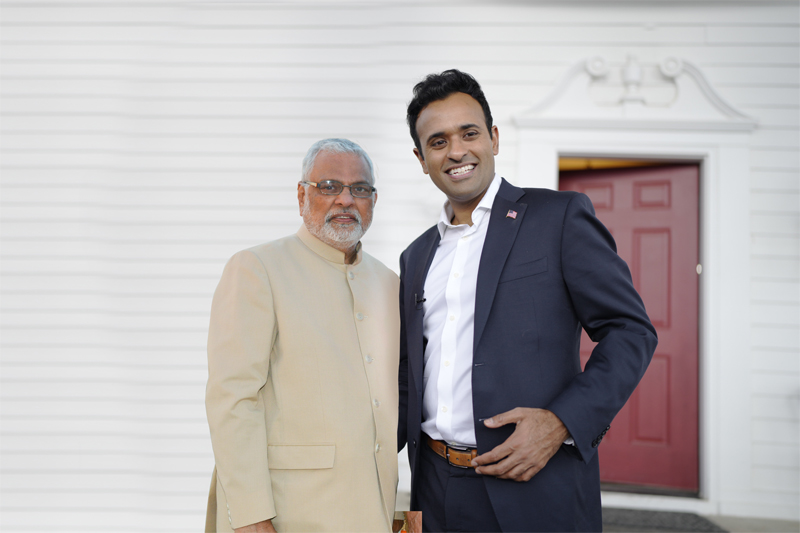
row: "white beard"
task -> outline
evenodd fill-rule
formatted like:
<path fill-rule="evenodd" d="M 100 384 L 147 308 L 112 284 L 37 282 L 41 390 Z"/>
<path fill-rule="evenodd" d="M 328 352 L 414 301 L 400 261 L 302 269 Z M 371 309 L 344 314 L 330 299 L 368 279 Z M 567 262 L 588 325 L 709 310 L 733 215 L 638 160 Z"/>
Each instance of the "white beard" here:
<path fill-rule="evenodd" d="M 305 225 L 309 232 L 323 242 L 339 250 L 345 249 L 349 249 L 355 246 L 363 236 L 369 227 L 369 223 L 365 227 L 359 214 L 355 209 L 340 209 L 336 210 L 332 209 L 325 216 L 325 222 L 321 224 L 315 221 L 310 211 L 310 202 L 305 202 L 303 207 L 302 214 Z M 353 215 L 357 223 L 349 227 L 340 227 L 333 224 L 332 217 L 343 213 L 347 213 Z"/>

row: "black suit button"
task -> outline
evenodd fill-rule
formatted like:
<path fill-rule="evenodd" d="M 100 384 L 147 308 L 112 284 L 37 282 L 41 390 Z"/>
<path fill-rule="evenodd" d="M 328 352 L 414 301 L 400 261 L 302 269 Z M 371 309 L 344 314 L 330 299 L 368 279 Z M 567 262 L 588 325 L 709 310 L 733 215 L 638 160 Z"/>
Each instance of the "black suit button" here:
<path fill-rule="evenodd" d="M 414 438 L 412 441 L 413 446 L 416 447 L 416 441 Z"/>

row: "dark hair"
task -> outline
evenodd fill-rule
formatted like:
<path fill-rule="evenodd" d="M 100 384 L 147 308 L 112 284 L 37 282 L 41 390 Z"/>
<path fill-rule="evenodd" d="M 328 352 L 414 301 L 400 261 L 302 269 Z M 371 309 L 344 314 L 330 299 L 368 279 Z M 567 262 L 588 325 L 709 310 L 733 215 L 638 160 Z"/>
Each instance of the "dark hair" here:
<path fill-rule="evenodd" d="M 421 152 L 420 140 L 416 130 L 416 124 L 420 113 L 430 103 L 444 99 L 454 93 L 464 93 L 475 99 L 482 107 L 487 128 L 491 138 L 493 121 L 489 105 L 479 84 L 473 76 L 455 69 L 450 69 L 438 74 L 430 74 L 415 86 L 413 90 L 414 95 L 407 109 L 407 120 L 412 138 L 417 149 Z"/>

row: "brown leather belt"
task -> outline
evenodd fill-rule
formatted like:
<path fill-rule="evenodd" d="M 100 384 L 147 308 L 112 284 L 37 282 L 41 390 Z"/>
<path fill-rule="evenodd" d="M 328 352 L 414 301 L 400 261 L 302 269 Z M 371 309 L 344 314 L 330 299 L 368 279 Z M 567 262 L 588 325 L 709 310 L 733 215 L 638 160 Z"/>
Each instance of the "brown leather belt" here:
<path fill-rule="evenodd" d="M 462 468 L 473 468 L 471 464 L 471 460 L 478 456 L 477 449 L 471 448 L 460 449 L 451 447 L 445 442 L 433 439 L 423 432 L 424 438 L 428 446 L 438 455 L 447 460 L 450 465 Z"/>

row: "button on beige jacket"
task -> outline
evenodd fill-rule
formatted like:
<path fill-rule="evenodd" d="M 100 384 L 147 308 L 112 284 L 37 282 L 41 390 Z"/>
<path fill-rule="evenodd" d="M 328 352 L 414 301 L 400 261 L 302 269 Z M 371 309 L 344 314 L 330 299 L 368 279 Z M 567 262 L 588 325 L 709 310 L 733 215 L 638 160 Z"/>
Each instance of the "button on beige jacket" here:
<path fill-rule="evenodd" d="M 396 497 L 399 329 L 398 277 L 380 262 L 359 250 L 355 264 L 345 265 L 344 254 L 314 238 L 303 225 L 296 235 L 239 252 L 228 261 L 213 299 L 208 344 L 209 376 L 206 405 L 216 466 L 210 491 L 206 530 L 225 531 L 271 518 L 279 533 L 294 531 L 390 531 Z"/>

